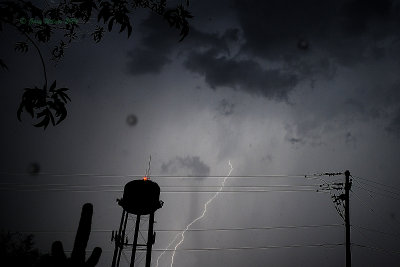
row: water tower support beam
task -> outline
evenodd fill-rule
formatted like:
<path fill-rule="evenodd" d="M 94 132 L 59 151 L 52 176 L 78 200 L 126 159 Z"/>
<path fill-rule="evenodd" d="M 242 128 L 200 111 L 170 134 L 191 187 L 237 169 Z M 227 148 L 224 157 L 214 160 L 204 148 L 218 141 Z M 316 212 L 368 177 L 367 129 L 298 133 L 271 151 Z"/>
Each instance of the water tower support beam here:
<path fill-rule="evenodd" d="M 118 266 L 119 265 L 119 261 L 117 265 L 117 256 L 121 247 L 122 243 L 120 242 L 120 238 L 122 233 L 122 229 L 125 216 L 126 213 L 124 209 L 122 215 L 120 225 L 118 232 L 115 237 L 115 248 L 112 263 L 112 265 L 110 266 L 114 267 Z"/>
<path fill-rule="evenodd" d="M 117 266 L 119 266 L 121 255 L 123 248 L 125 240 L 124 241 L 125 237 L 125 234 L 127 222 L 128 216 L 129 215 L 126 211 L 125 213 L 124 224 L 122 229 L 122 233 L 120 237 L 120 249 L 118 253 Z"/>
<path fill-rule="evenodd" d="M 154 213 L 153 211 L 150 215 L 148 233 L 147 243 L 146 262 L 146 267 L 150 267 L 151 265 L 151 258 L 152 246 L 154 242 L 153 223 L 154 225 Z"/>
<path fill-rule="evenodd" d="M 135 257 L 137 245 L 138 234 L 140 225 L 140 214 L 138 214 L 136 220 L 134 236 L 133 246 L 132 249 L 132 253 L 131 258 L 130 267 L 134 267 L 135 261 Z"/>

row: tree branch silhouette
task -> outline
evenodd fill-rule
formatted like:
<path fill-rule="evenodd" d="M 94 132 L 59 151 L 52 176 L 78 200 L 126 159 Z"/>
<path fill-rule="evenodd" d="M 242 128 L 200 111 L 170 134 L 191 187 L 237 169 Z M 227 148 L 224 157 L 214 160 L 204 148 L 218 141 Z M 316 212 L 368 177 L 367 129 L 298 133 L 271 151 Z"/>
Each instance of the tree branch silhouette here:
<path fill-rule="evenodd" d="M 179 4 L 174 8 L 167 8 L 167 0 L 62 0 L 57 6 L 41 8 L 29 1 L 20 0 L 16 1 L 0 1 L 0 31 L 3 31 L 3 24 L 10 25 L 15 28 L 31 42 L 39 54 L 44 72 L 44 83 L 42 87 L 25 88 L 20 105 L 17 111 L 17 117 L 21 122 L 21 114 L 24 109 L 34 118 L 43 120 L 33 126 L 46 128 L 51 122 L 54 127 L 67 117 L 66 100 L 71 101 L 66 92 L 67 88 L 55 89 L 56 79 L 48 91 L 48 80 L 44 58 L 35 39 L 40 43 L 49 43 L 55 32 L 64 31 L 63 37 L 51 51 L 52 60 L 59 62 L 64 56 L 65 47 L 74 40 L 79 38 L 77 34 L 80 28 L 78 23 L 87 24 L 92 17 L 96 18 L 98 24 L 102 22 L 103 26 L 97 24 L 95 29 L 90 35 L 96 43 L 100 43 L 105 33 L 104 26 L 110 32 L 118 26 L 120 33 L 127 31 L 128 39 L 132 33 L 131 16 L 136 9 L 147 9 L 163 17 L 170 26 L 180 31 L 180 42 L 189 34 L 189 20 L 193 17 L 187 9 L 190 1 L 186 0 L 186 5 Z M 25 52 L 28 50 L 28 44 L 24 42 L 16 42 L 15 51 Z M 3 69 L 8 70 L 6 63 L 0 59 L 0 65 Z M 54 117 L 58 118 L 57 122 Z"/>

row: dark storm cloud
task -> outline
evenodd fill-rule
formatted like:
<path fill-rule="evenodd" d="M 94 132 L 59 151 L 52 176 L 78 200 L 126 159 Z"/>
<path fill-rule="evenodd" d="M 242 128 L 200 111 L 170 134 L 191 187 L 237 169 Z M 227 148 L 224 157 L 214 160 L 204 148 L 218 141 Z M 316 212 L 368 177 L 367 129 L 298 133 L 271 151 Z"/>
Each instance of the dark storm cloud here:
<path fill-rule="evenodd" d="M 370 23 L 375 20 L 380 21 L 386 21 L 391 20 L 397 18 L 394 17 L 395 13 L 393 9 L 394 7 L 393 1 L 389 0 L 356 0 L 344 3 L 341 10 L 343 14 L 343 31 L 349 35 L 360 34 L 366 31 Z"/>
<path fill-rule="evenodd" d="M 171 28 L 167 25 L 166 21 L 158 16 L 153 14 L 143 21 L 139 27 L 143 36 L 138 47 L 136 47 L 128 52 L 128 71 L 133 75 L 138 75 L 150 73 L 159 73 L 165 65 L 171 62 L 172 54 L 179 48 L 184 49 L 191 49 L 192 47 L 201 48 L 214 48 L 229 53 L 229 49 L 227 43 L 229 41 L 234 41 L 238 39 L 238 29 L 228 29 L 221 37 L 217 34 L 205 33 L 199 31 L 194 28 L 191 28 L 190 35 L 185 38 L 184 42 L 178 42 L 179 39 L 176 30 Z"/>
<path fill-rule="evenodd" d="M 246 43 L 243 49 L 257 56 L 261 56 L 269 58 L 280 58 L 289 51 L 293 51 L 297 52 L 297 46 L 299 39 L 307 39 L 312 42 L 309 38 L 319 34 L 323 38 L 326 34 L 325 30 L 328 26 L 327 14 L 332 13 L 331 5 L 326 1 L 290 1 L 292 2 L 275 0 L 269 1 L 252 1 L 235 1 L 238 19 L 241 25 Z"/>
<path fill-rule="evenodd" d="M 378 116 L 388 116 L 390 121 L 385 129 L 391 134 L 400 139 L 400 81 L 398 81 L 392 86 L 388 87 L 381 90 L 377 93 L 376 99 L 378 104 L 378 113 L 377 111 Z M 383 111 L 386 108 L 392 108 L 396 110 L 393 113 L 388 115 L 387 113 Z"/>
<path fill-rule="evenodd" d="M 400 138 L 400 107 L 396 112 L 394 116 L 391 120 L 389 124 L 386 128 L 387 131 L 397 137 Z"/>
<path fill-rule="evenodd" d="M 361 104 L 361 100 L 354 103 L 352 102 L 351 106 L 356 109 L 359 113 L 362 113 L 365 119 L 383 119 L 388 122 L 385 128 L 387 132 L 399 138 L 400 138 L 400 81 L 398 80 L 396 81 L 388 81 L 386 84 L 384 80 L 382 84 L 376 85 L 366 95 L 363 100 L 365 102 Z M 397 65 L 396 69 L 399 67 Z"/>
<path fill-rule="evenodd" d="M 219 100 L 219 104 L 217 108 L 218 113 L 222 114 L 220 115 L 228 116 L 233 114 L 234 112 L 235 105 L 234 103 L 230 103 L 228 100 L 224 99 L 223 98 L 220 102 Z"/>
<path fill-rule="evenodd" d="M 288 93 L 297 83 L 297 78 L 295 74 L 289 74 L 277 69 L 267 70 L 263 69 L 259 63 L 251 59 L 240 60 L 230 57 L 231 53 L 230 46 L 235 45 L 239 40 L 240 30 L 236 28 L 229 28 L 220 34 L 202 32 L 192 27 L 189 35 L 183 42 L 179 43 L 173 31 L 166 26 L 164 21 L 155 16 L 151 16 L 143 22 L 141 26 L 144 36 L 141 41 L 139 47 L 128 52 L 129 61 L 128 66 L 129 73 L 136 75 L 150 73 L 159 73 L 165 65 L 171 62 L 173 52 L 184 53 L 187 57 L 183 64 L 191 71 L 203 75 L 208 85 L 215 90 L 218 87 L 226 87 L 238 90 L 242 90 L 250 94 L 259 95 L 269 98 L 282 99 L 286 99 Z"/>
<path fill-rule="evenodd" d="M 307 79 L 315 82 L 315 77 L 332 78 L 335 74 L 335 66 L 334 62 L 345 65 L 357 64 L 369 57 L 376 59 L 385 55 L 385 50 L 376 43 L 390 36 L 399 35 L 400 21 L 398 1 L 383 0 L 327 1 L 312 0 L 298 1 L 287 1 L 273 0 L 267 1 L 254 0 L 250 1 L 235 1 L 232 7 L 239 23 L 239 28 L 227 27 L 218 33 L 212 33 L 192 26 L 189 34 L 185 40 L 179 43 L 176 31 L 170 28 L 165 21 L 155 15 L 149 16 L 139 27 L 143 35 L 138 47 L 128 52 L 128 69 L 131 74 L 159 73 L 165 65 L 171 62 L 176 54 L 186 56 L 184 64 L 189 70 L 204 76 L 206 82 L 211 88 L 226 87 L 269 98 L 284 100 L 301 80 Z M 260 66 L 258 59 L 283 63 L 280 67 L 265 69 Z M 215 10 L 221 10 L 216 19 L 223 19 L 224 9 L 214 3 Z M 232 57 L 231 46 L 236 46 L 240 52 Z M 208 6 L 210 3 L 206 1 L 200 5 Z"/>
<path fill-rule="evenodd" d="M 364 113 L 365 111 L 365 105 L 359 100 L 352 98 L 347 98 L 349 99 L 345 100 L 344 105 L 343 105 L 345 109 L 352 113 Z"/>
<path fill-rule="evenodd" d="M 197 156 L 193 156 L 179 157 L 179 156 L 167 162 L 168 163 L 163 163 L 161 167 L 163 173 L 167 173 L 171 174 L 178 173 L 183 170 L 184 171 L 189 171 L 190 176 L 191 175 L 196 175 L 205 176 L 209 175 L 210 171 L 210 167 L 200 160 L 201 159 Z"/>
<path fill-rule="evenodd" d="M 345 135 L 345 143 L 348 145 L 353 144 L 351 145 L 355 145 L 356 141 L 356 137 L 350 132 L 347 132 Z"/>
<path fill-rule="evenodd" d="M 217 28 L 207 27 L 204 19 L 207 15 L 201 14 L 200 23 L 191 26 L 190 32 L 183 42 L 178 42 L 178 33 L 172 29 L 160 18 L 153 15 L 143 21 L 139 28 L 143 35 L 138 47 L 128 52 L 130 74 L 135 75 L 149 73 L 158 73 L 177 57 L 181 58 L 184 65 L 188 70 L 203 77 L 206 84 L 214 90 L 223 87 L 270 99 L 288 101 L 291 92 L 302 82 L 309 81 L 312 88 L 319 80 L 332 81 L 343 66 L 354 68 L 361 66 L 372 66 L 389 58 L 400 61 L 396 40 L 400 35 L 400 5 L 398 0 L 351 0 L 329 1 L 309 0 L 297 1 L 263 0 L 238 1 L 226 3 L 205 1 L 198 3 L 199 9 L 213 5 L 213 20 L 235 22 L 234 24 L 220 23 Z M 366 89 L 358 95 L 352 95 L 345 99 L 339 99 L 335 105 L 322 107 L 320 112 L 314 116 L 296 119 L 291 125 L 291 131 L 287 131 L 285 140 L 293 144 L 320 143 L 321 135 L 330 127 L 336 128 L 332 121 L 346 125 L 355 120 L 382 119 L 388 113 L 392 114 L 387 130 L 391 133 L 397 132 L 397 116 L 387 111 L 394 110 L 399 106 L 399 91 L 388 82 L 381 80 L 381 88 Z M 220 106 L 219 113 L 231 113 L 228 106 Z"/>
<path fill-rule="evenodd" d="M 266 70 L 258 63 L 252 60 L 237 60 L 229 58 L 225 56 L 221 56 L 215 51 L 210 50 L 204 53 L 193 52 L 188 55 L 185 65 L 190 71 L 202 74 L 205 78 L 205 80 L 210 87 L 214 89 L 223 86 L 241 90 L 254 95 L 260 95 L 269 98 L 286 99 L 288 93 L 297 83 L 298 80 L 295 74 L 288 74 L 276 69 L 272 70 Z"/>
<path fill-rule="evenodd" d="M 287 141 L 291 143 L 292 144 L 303 143 L 303 140 L 298 138 L 288 137 L 287 136 Z"/>
<path fill-rule="evenodd" d="M 127 55 L 129 59 L 128 66 L 129 73 L 135 75 L 139 75 L 151 73 L 156 74 L 161 72 L 163 66 L 171 62 L 169 58 L 163 50 L 161 51 L 157 49 L 141 48 L 136 48 L 135 50 L 129 51 Z"/>
<path fill-rule="evenodd" d="M 138 75 L 150 73 L 159 73 L 164 65 L 171 61 L 169 57 L 177 43 L 174 33 L 162 19 L 155 15 L 151 15 L 149 18 L 143 21 L 139 28 L 143 36 L 140 45 L 127 52 L 128 61 L 127 66 L 128 72 L 134 75 Z"/>
<path fill-rule="evenodd" d="M 279 61 L 287 55 L 301 57 L 308 54 L 298 52 L 296 48 L 301 40 L 306 40 L 308 49 L 324 49 L 329 57 L 334 57 L 340 62 L 347 64 L 357 63 L 365 57 L 365 52 L 374 42 L 399 33 L 399 18 L 398 1 L 382 0 L 330 1 L 309 0 L 301 1 L 284 1 L 274 0 L 268 1 L 255 0 L 251 1 L 235 1 L 237 13 L 246 43 L 243 48 L 244 53 L 250 53 L 256 56 Z"/>
<path fill-rule="evenodd" d="M 299 131 L 295 128 L 297 127 L 289 124 L 286 124 L 285 128 L 286 132 L 285 140 L 293 145 L 299 144 L 303 144 L 306 142 L 301 138 L 297 136 L 302 133 L 298 133 Z"/>

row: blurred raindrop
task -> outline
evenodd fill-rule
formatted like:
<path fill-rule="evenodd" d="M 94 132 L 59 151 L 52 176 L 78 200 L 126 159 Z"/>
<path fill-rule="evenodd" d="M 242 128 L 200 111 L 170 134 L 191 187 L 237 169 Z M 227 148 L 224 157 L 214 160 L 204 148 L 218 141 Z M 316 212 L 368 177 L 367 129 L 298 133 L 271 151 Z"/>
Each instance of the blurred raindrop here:
<path fill-rule="evenodd" d="M 128 115 L 126 121 L 129 126 L 135 126 L 137 124 L 138 120 L 137 116 L 133 114 L 129 114 L 131 115 Z"/>
<path fill-rule="evenodd" d="M 40 171 L 40 165 L 38 163 L 34 162 L 32 163 L 30 163 L 27 169 L 28 173 L 31 175 L 37 175 Z"/>

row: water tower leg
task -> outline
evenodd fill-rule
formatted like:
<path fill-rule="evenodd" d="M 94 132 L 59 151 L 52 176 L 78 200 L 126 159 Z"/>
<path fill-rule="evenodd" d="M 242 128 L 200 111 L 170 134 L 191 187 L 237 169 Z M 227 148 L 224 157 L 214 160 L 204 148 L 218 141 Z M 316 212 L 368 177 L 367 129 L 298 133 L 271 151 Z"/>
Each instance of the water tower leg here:
<path fill-rule="evenodd" d="M 125 239 L 124 241 L 125 235 L 126 227 L 128 216 L 129 215 L 128 212 L 125 212 L 124 224 L 122 229 L 122 233 L 120 237 L 120 249 L 118 253 L 117 264 L 117 266 L 119 266 L 121 255 L 124 245 Z"/>
<path fill-rule="evenodd" d="M 120 247 L 120 242 L 119 237 L 121 236 L 123 223 L 124 222 L 125 214 L 126 213 L 124 209 L 122 215 L 120 225 L 118 232 L 118 234 L 116 234 L 114 242 L 115 242 L 115 248 L 112 263 L 111 267 L 115 267 L 118 266 L 117 263 L 117 257 Z"/>
<path fill-rule="evenodd" d="M 135 228 L 134 237 L 133 245 L 132 249 L 132 253 L 131 258 L 130 267 L 134 267 L 135 262 L 135 258 L 137 243 L 138 235 L 140 224 L 140 215 L 137 215 Z"/>
<path fill-rule="evenodd" d="M 151 259 L 152 247 L 154 240 L 153 228 L 154 220 L 154 212 L 150 214 L 150 216 L 148 230 L 147 246 L 146 257 L 146 267 L 150 267 L 151 263 Z"/>

